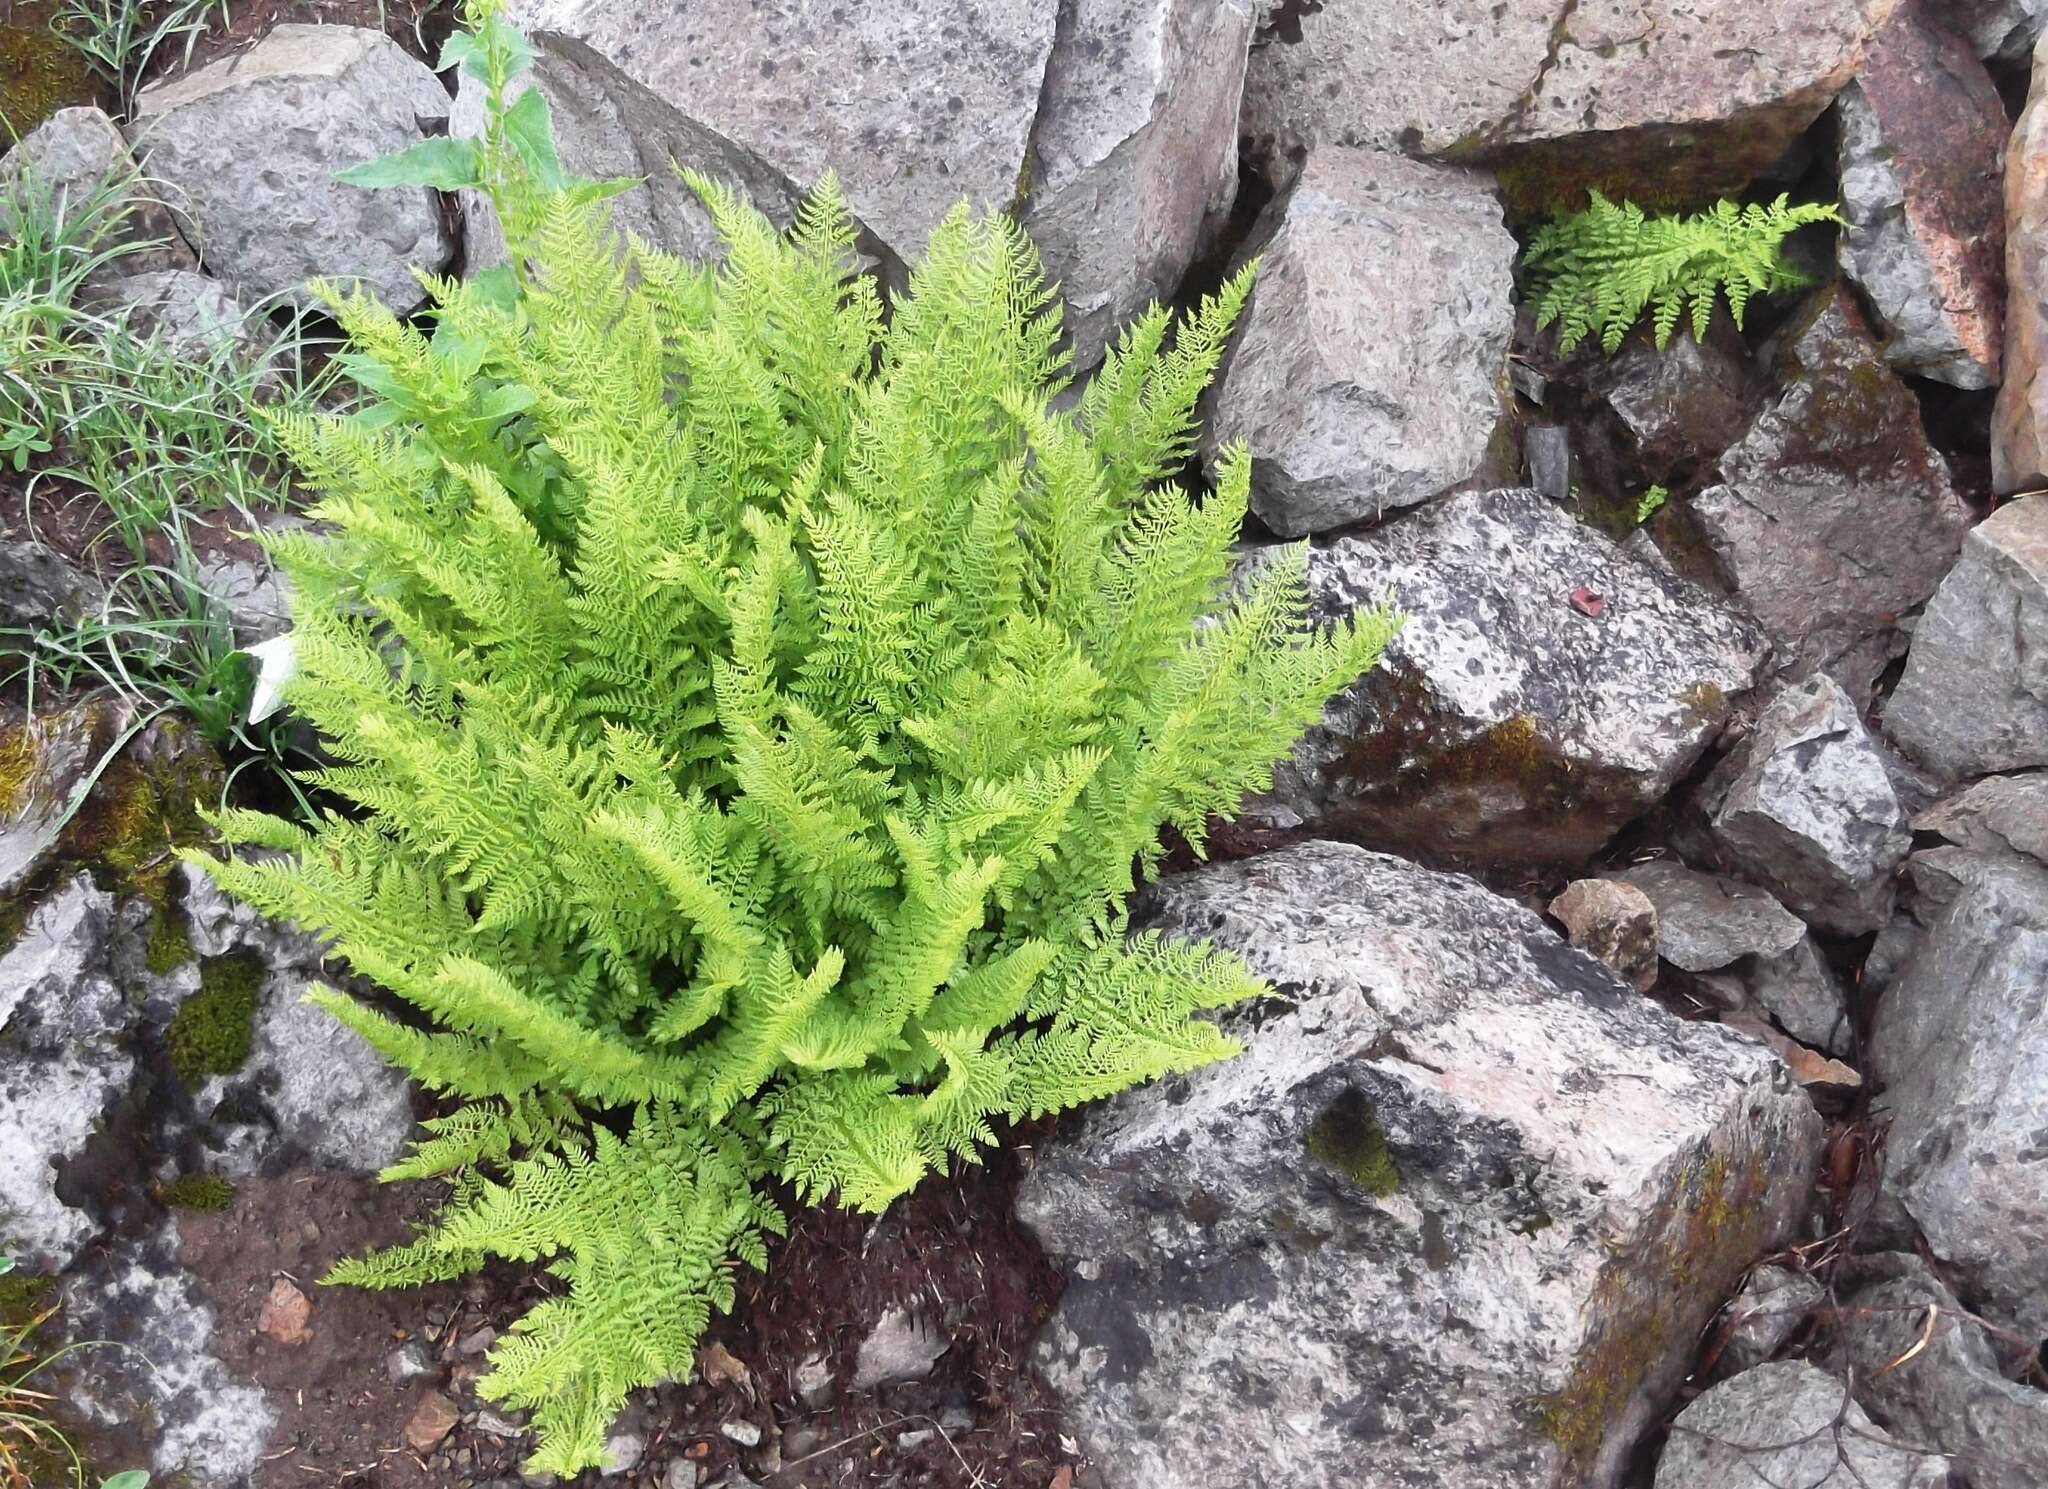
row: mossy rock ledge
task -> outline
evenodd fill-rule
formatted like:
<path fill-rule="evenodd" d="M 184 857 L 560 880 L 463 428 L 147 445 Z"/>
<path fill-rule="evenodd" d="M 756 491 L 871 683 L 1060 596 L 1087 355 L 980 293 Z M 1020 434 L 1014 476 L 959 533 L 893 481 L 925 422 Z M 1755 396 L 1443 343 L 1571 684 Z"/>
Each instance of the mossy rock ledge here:
<path fill-rule="evenodd" d="M 1528 912 L 1468 880 L 1339 843 L 1314 842 L 1167 880 L 1155 892 L 1151 924 L 1171 935 L 1214 938 L 1274 982 L 1276 997 L 1225 1016 L 1247 1051 L 1236 1059 L 1112 1099 L 1039 1148 L 1019 1209 L 1070 1279 L 1035 1361 L 1059 1394 L 1067 1423 L 1111 1483 L 1198 1489 L 1226 1462 L 1254 1481 L 1318 1489 L 1385 1489 L 1425 1482 L 1479 1489 L 1610 1489 L 1693 1363 L 1699 1331 L 1759 1256 L 1792 1235 L 1820 1151 L 1821 1121 L 1766 1052 L 1713 1025 L 1681 1023 L 1636 994 Z"/>

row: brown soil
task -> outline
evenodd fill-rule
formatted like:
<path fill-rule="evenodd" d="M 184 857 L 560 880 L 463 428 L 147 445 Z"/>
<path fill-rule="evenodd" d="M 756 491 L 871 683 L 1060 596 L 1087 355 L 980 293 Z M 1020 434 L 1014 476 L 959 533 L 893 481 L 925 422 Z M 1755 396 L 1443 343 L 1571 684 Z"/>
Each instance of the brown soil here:
<path fill-rule="evenodd" d="M 773 1248 L 769 1273 L 744 1278 L 734 1316 L 717 1322 L 708 1339 L 743 1367 L 636 1397 L 649 1446 L 635 1470 L 601 1480 L 605 1486 L 655 1484 L 677 1456 L 697 1462 L 706 1484 L 737 1468 L 768 1489 L 887 1485 L 895 1489 L 1048 1489 L 1075 1457 L 1063 1448 L 1049 1393 L 1025 1365 L 1030 1342 L 1059 1297 L 1060 1279 L 1013 1217 L 1011 1201 L 1029 1146 L 993 1155 L 989 1166 L 925 1185 L 879 1219 L 825 1208 L 797 1212 L 790 1237 Z M 336 1258 L 406 1239 L 434 1198 L 429 1185 L 384 1186 L 345 1172 L 301 1169 L 239 1185 L 231 1206 L 215 1213 L 180 1212 L 181 1255 L 216 1312 L 216 1347 L 231 1371 L 264 1387 L 281 1419 L 253 1489 L 326 1484 L 342 1489 L 454 1489 L 512 1478 L 531 1441 L 493 1436 L 473 1384 L 486 1368 L 479 1328 L 504 1329 L 548 1288 L 543 1271 L 508 1267 L 437 1288 L 385 1293 L 317 1286 Z M 845 1390 L 860 1343 L 882 1311 L 908 1305 L 938 1323 L 953 1343 L 928 1379 L 852 1396 Z M 264 1303 L 281 1277 L 312 1301 L 304 1341 L 280 1342 L 261 1331 Z M 405 1428 L 424 1395 L 441 1390 L 462 1414 L 447 1438 L 424 1454 L 406 1446 Z M 832 1364 L 841 1399 L 818 1413 L 802 1405 L 794 1380 L 801 1360 L 821 1351 Z M 394 1383 L 392 1354 L 416 1341 L 432 1361 L 428 1375 Z M 763 1430 L 759 1448 L 742 1449 L 719 1429 L 741 1420 Z"/>
<path fill-rule="evenodd" d="M 188 61 L 181 45 L 152 60 L 149 81 L 202 67 L 217 58 L 241 54 L 280 24 L 295 23 L 356 26 L 385 32 L 409 52 L 432 66 L 455 21 L 453 0 L 228 0 L 226 26 L 216 20 L 195 43 Z"/>

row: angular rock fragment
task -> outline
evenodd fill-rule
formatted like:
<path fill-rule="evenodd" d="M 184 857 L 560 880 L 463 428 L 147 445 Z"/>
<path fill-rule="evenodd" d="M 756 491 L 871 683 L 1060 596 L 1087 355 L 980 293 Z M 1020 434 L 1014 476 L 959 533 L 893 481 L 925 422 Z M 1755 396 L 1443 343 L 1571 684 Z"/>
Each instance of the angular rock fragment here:
<path fill-rule="evenodd" d="M 1889 919 L 1893 900 L 1892 873 L 1912 845 L 1910 831 L 1881 756 L 1846 692 L 1827 675 L 1818 674 L 1783 688 L 1763 712 L 1750 736 L 1716 771 L 1701 795 L 1712 835 L 1733 867 L 1767 888 L 1810 924 L 1844 936 L 1877 930 Z"/>
<path fill-rule="evenodd" d="M 1735 1489 L 1748 1484 L 1797 1485 L 1802 1489 L 1947 1489 L 1948 1462 L 1943 1456 L 1911 1452 L 1895 1444 L 1850 1397 L 1848 1386 L 1809 1363 L 1789 1361 L 1763 1364 L 1710 1389 L 1677 1416 L 1656 1473 L 1654 1489 Z"/>
<path fill-rule="evenodd" d="M 1885 709 L 1884 730 L 1905 752 L 1937 772 L 1955 778 L 2048 765 L 2048 495 L 2011 502 L 1969 532 L 1960 559 L 1939 586 L 1915 630 L 1904 673 Z"/>
<path fill-rule="evenodd" d="M 1611 880 L 1587 879 L 1574 881 L 1549 904 L 1549 913 L 1565 925 L 1571 944 L 1607 965 L 1638 991 L 1647 991 L 1657 982 L 1659 941 L 1656 909 L 1649 897 L 1633 885 Z"/>
<path fill-rule="evenodd" d="M 1379 152 L 1327 147 L 1313 151 L 1292 188 L 1268 207 L 1248 249 L 1261 257 L 1260 277 L 1215 387 L 1203 451 L 1211 463 L 1224 446 L 1242 441 L 1254 457 L 1252 510 L 1274 533 L 1291 538 L 1377 518 L 1445 491 L 1476 474 L 1501 416 L 1501 379 L 1515 320 L 1511 301 L 1513 245 L 1486 177 Z"/>
<path fill-rule="evenodd" d="M 1246 133 L 1274 161 L 1322 140 L 1499 163 L 1510 195 L 1526 210 L 1544 211 L 1589 184 L 1616 194 L 1690 200 L 1741 189 L 1786 151 L 1854 73 L 1896 0 L 1815 0 L 1790 13 L 1749 0 L 1710 0 L 1645 8 L 1638 0 L 1588 0 L 1556 5 L 1502 4 L 1489 0 L 1334 0 L 1327 4 L 1277 6 L 1255 51 L 1246 85 Z"/>
<path fill-rule="evenodd" d="M 2033 49 L 2048 16 L 2048 5 L 2042 0 L 1953 0 L 1953 22 L 1968 38 L 1979 57 L 2004 65 L 2023 64 Z"/>
<path fill-rule="evenodd" d="M 1846 222 L 1838 245 L 1843 272 L 1861 288 L 1876 311 L 1886 359 L 1901 370 L 1973 390 L 1998 386 L 2004 325 L 2004 239 L 1999 167 L 2010 127 L 1996 87 L 1964 39 L 1940 27 L 1927 0 L 1906 0 L 1874 42 L 1859 73 L 1838 99 L 1841 209 Z"/>
<path fill-rule="evenodd" d="M 1679 1023 L 1556 936 L 1537 917 L 1471 882 L 1349 846 L 1317 842 L 1167 880 L 1154 891 L 1151 925 L 1236 950 L 1281 990 L 1272 1001 L 1221 1015 L 1247 1049 L 1237 1058 L 1099 1103 L 1038 1151 L 1019 1209 L 1070 1279 L 1037 1353 L 1075 1434 L 1110 1482 L 1160 1489 L 1209 1489 L 1224 1463 L 1234 1480 L 1326 1489 L 1455 1482 L 1462 1489 L 1611 1489 L 1636 1438 L 1692 1363 L 1697 1332 L 1757 1257 L 1795 1224 L 1818 1148 L 1819 1120 L 1765 1052 L 1711 1025 Z"/>
<path fill-rule="evenodd" d="M 2007 290 L 2002 379 L 1991 422 L 1992 488 L 2000 495 L 2037 490 L 2048 484 L 2048 337 L 2048 54 L 2035 51 L 2027 104 L 2009 139 L 2004 164 L 2003 189 Z"/>
<path fill-rule="evenodd" d="M 1979 853 L 2013 852 L 2048 865 L 2048 774 L 1988 777 L 1915 816 L 1911 825 L 1916 832 L 1935 833 L 1952 843 Z"/>
<path fill-rule="evenodd" d="M 1793 675 L 1828 672 L 1859 705 L 1869 700 L 1878 676 L 1905 645 L 1900 618 L 1926 601 L 1956 556 L 1968 521 L 1942 456 L 1928 443 L 1916 398 L 1891 372 L 1847 291 L 1824 294 L 1787 333 L 1778 360 L 1779 396 L 1721 458 L 1722 482 L 1695 495 L 1683 511 L 1724 582 L 1763 625 L 1778 650 L 1778 666 Z"/>
<path fill-rule="evenodd" d="M 1825 1291 L 1809 1274 L 1778 1265 L 1758 1266 L 1729 1307 L 1729 1335 L 1715 1367 L 1723 1375 L 1737 1375 L 1774 1357 L 1827 1299 Z"/>
<path fill-rule="evenodd" d="M 1877 1003 L 1870 1049 L 1873 1072 L 1885 1085 L 1876 1109 L 1890 1119 L 1885 1180 L 1924 1232 L 1935 1257 L 1951 1268 L 1964 1293 L 1999 1322 L 2018 1327 L 2028 1338 L 2048 1337 L 2048 1290 L 2042 1287 L 2041 1261 L 2048 1253 L 2048 1099 L 2048 866 L 2014 855 L 1947 848 L 1916 855 L 1910 861 L 1926 931 Z"/>
<path fill-rule="evenodd" d="M 130 274 L 195 267 L 195 259 L 153 186 L 140 179 L 139 168 L 117 124 L 98 107 L 82 106 L 59 110 L 13 145 L 0 162 L 0 239 L 14 237 L 16 209 L 43 196 L 71 223 L 93 209 L 107 214 L 108 226 L 101 247 L 123 247 L 125 251 L 89 276 L 88 284 L 105 284 Z"/>
<path fill-rule="evenodd" d="M 364 189 L 338 182 L 336 172 L 414 145 L 449 116 L 449 99 L 432 72 L 381 32 L 356 27 L 283 24 L 245 52 L 141 90 L 129 134 L 149 176 L 163 184 L 177 221 L 209 271 L 228 283 L 242 301 L 259 304 L 278 296 L 314 309 L 308 282 L 322 278 L 370 292 L 399 314 L 411 311 L 426 298 L 412 271 L 445 269 L 456 251 L 435 193 L 423 187 Z"/>

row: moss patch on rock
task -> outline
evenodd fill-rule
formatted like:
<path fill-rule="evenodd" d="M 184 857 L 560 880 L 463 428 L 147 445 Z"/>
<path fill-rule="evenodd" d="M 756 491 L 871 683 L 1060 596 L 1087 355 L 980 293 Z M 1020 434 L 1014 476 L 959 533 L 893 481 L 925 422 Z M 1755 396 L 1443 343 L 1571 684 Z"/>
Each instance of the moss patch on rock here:
<path fill-rule="evenodd" d="M 1368 1194 L 1382 1199 L 1398 1189 L 1399 1175 L 1371 1104 L 1356 1090 L 1347 1090 L 1319 1114 L 1306 1133 L 1305 1143 L 1311 1155 Z"/>
<path fill-rule="evenodd" d="M 158 1187 L 158 1198 L 167 1205 L 198 1211 L 217 1211 L 225 1208 L 233 1201 L 234 1189 L 231 1183 L 217 1174 L 196 1171 L 187 1173 Z"/>
<path fill-rule="evenodd" d="M 251 1049 L 254 1019 L 264 974 L 260 960 L 247 952 L 202 962 L 200 989 L 182 1002 L 166 1033 L 166 1049 L 173 1072 L 187 1088 L 196 1088 L 207 1076 L 231 1074 L 245 1062 Z"/>
<path fill-rule="evenodd" d="M 51 24 L 56 8 L 49 0 L 18 0 L 9 7 L 5 25 L 0 27 L 0 127 L 0 149 L 44 122 L 50 115 L 65 107 L 103 102 L 104 87 L 82 55 L 54 33 Z"/>

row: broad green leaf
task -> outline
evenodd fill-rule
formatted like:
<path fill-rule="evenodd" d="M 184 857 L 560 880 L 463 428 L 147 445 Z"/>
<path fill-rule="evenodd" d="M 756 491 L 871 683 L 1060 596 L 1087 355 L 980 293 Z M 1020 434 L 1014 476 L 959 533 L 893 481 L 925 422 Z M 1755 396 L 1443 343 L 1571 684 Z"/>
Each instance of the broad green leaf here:
<path fill-rule="evenodd" d="M 482 161 L 480 149 L 474 141 L 443 138 L 424 140 L 402 151 L 359 164 L 337 173 L 336 180 L 361 188 L 374 189 L 406 186 L 426 186 L 446 192 L 482 184 Z"/>

